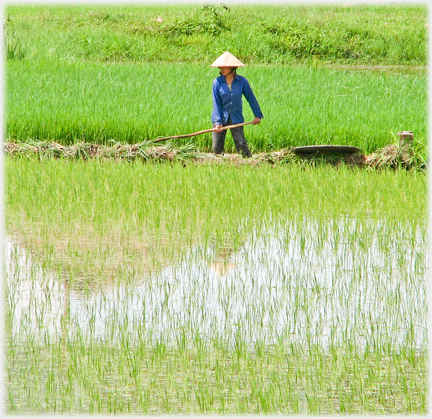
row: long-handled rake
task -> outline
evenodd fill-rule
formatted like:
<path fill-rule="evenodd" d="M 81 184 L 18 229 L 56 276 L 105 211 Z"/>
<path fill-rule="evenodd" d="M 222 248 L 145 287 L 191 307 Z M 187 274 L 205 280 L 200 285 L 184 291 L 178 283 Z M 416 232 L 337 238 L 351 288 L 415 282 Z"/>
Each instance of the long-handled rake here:
<path fill-rule="evenodd" d="M 159 138 L 156 139 L 151 141 L 153 143 L 159 142 L 171 139 L 175 139 L 191 137 L 210 132 L 216 131 L 216 128 L 211 128 L 213 129 L 208 129 L 189 134 L 186 134 L 174 136 Z M 245 122 L 237 124 L 225 126 L 220 129 L 225 130 L 235 128 L 246 125 L 252 124 L 254 122 L 252 121 L 248 122 Z"/>

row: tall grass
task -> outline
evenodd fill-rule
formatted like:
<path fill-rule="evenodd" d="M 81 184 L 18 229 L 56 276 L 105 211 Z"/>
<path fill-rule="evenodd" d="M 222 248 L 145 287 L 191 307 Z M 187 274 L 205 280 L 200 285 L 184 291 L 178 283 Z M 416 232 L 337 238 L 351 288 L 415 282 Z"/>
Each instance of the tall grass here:
<path fill-rule="evenodd" d="M 412 64 L 424 66 L 426 62 L 426 8 L 420 5 L 358 6 L 230 6 L 207 5 L 89 6 L 11 6 L 6 7 L 5 36 L 7 54 L 6 77 L 6 137 L 11 140 L 39 139 L 70 143 L 80 140 L 99 142 L 116 141 L 134 143 L 158 137 L 189 133 L 210 127 L 211 81 L 218 74 L 207 66 L 222 52 L 228 49 L 248 65 L 240 74 L 249 77 L 265 115 L 264 126 L 246 128 L 252 151 L 268 151 L 275 148 L 313 144 L 352 144 L 369 153 L 392 142 L 397 131 L 414 130 L 416 152 L 426 159 L 426 76 L 424 70 L 411 70 Z M 341 66 L 377 65 L 377 72 L 340 70 Z M 209 134 L 195 139 L 203 150 L 210 150 L 211 139 Z M 396 65 L 396 70 L 389 73 L 378 65 Z M 246 103 L 245 119 L 253 118 Z M 227 151 L 233 151 L 233 143 L 228 143 Z"/>
<path fill-rule="evenodd" d="M 164 64 L 145 64 L 135 65 L 74 63 L 26 61 L 11 61 L 6 65 L 6 137 L 8 141 L 32 139 L 52 140 L 65 144 L 81 141 L 105 143 L 112 139 L 121 142 L 136 143 L 157 138 L 194 132 L 211 127 L 211 85 L 218 72 L 202 65 Z M 403 130 L 414 131 L 416 151 L 426 157 L 426 76 L 382 72 L 370 73 L 314 68 L 261 66 L 244 68 L 239 72 L 250 80 L 265 117 L 261 125 L 245 127 L 246 136 L 254 152 L 278 149 L 285 147 L 314 144 L 347 144 L 359 147 L 368 154 L 390 143 L 397 142 L 396 133 Z M 193 139 L 200 148 L 208 151 L 211 147 L 211 135 L 206 133 Z M 244 112 L 246 120 L 254 119 L 249 106 L 245 101 Z M 227 151 L 233 151 L 233 144 L 228 133 Z M 178 140 L 179 144 L 190 140 Z"/>

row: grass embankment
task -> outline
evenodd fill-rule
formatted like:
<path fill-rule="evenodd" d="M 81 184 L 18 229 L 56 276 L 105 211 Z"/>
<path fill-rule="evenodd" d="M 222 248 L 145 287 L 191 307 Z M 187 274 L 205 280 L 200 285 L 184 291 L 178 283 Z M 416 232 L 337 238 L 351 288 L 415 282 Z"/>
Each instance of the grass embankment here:
<path fill-rule="evenodd" d="M 9 412 L 120 413 L 203 413 L 426 413 L 427 359 L 425 332 L 425 294 L 427 187 L 425 174 L 398 172 L 375 173 L 355 170 L 277 166 L 260 168 L 244 167 L 153 165 L 89 162 L 16 160 L 6 159 L 6 230 L 44 270 L 40 280 L 33 265 L 32 276 L 24 280 L 23 266 L 9 272 L 6 284 L 6 393 Z M 216 279 L 217 291 L 205 296 L 211 283 L 209 246 L 222 253 L 245 255 L 234 275 Z M 227 318 L 222 334 L 212 325 L 213 303 L 220 303 Z M 58 336 L 45 323 L 58 302 L 63 333 Z M 40 283 L 41 303 L 37 288 L 28 295 L 19 293 L 24 283 Z M 333 344 L 327 349 L 319 344 L 319 337 L 325 328 Z M 275 239 L 282 247 L 275 253 L 259 250 Z M 186 265 L 164 278 L 163 271 L 183 260 Z M 55 294 L 55 288 L 64 287 L 70 302 Z M 286 316 L 287 324 L 279 335 L 275 330 Z M 122 317 L 121 313 L 134 306 L 134 316 Z M 281 263 L 294 246 L 293 261 Z M 99 330 L 101 315 L 106 332 Z M 322 278 L 331 271 L 330 283 Z"/>
<path fill-rule="evenodd" d="M 114 62 L 156 62 L 209 64 L 225 50 L 229 50 L 240 59 L 249 64 L 292 64 L 316 62 L 356 65 L 362 64 L 385 65 L 425 65 L 427 60 L 427 7 L 423 5 L 396 5 L 364 5 L 342 6 L 333 5 L 281 6 L 208 5 L 80 6 L 10 6 L 6 7 L 7 25 L 8 58 L 35 60 Z"/>
<path fill-rule="evenodd" d="M 367 154 L 392 142 L 394 134 L 401 130 L 414 130 L 417 151 L 426 157 L 426 75 L 424 70 L 409 70 L 426 64 L 426 6 L 391 5 L 386 6 L 234 6 L 227 8 L 219 6 L 7 6 L 6 138 L 13 140 L 54 140 L 64 144 L 84 140 L 88 142 L 105 142 L 111 139 L 120 142 L 137 143 L 146 139 L 194 132 L 211 127 L 211 84 L 218 71 L 207 67 L 222 51 L 230 50 L 248 65 L 241 71 L 251 82 L 266 117 L 261 127 L 245 127 L 253 152 L 276 150 L 289 146 L 313 144 L 350 144 L 361 148 Z M 340 66 L 406 66 L 390 73 L 383 69 L 377 72 L 340 70 Z M 210 149 L 210 134 L 194 138 L 203 152 Z M 245 119 L 253 118 L 245 103 Z M 227 151 L 234 151 L 229 140 Z M 321 67 L 337 65 L 332 70 Z"/>

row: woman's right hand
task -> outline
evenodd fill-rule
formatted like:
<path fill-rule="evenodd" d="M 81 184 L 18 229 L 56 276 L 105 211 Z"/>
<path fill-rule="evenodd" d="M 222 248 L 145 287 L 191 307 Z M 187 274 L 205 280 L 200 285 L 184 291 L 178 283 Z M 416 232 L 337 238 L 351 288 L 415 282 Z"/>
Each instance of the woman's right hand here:
<path fill-rule="evenodd" d="M 218 132 L 222 132 L 223 125 L 219 125 L 215 126 L 215 131 Z"/>

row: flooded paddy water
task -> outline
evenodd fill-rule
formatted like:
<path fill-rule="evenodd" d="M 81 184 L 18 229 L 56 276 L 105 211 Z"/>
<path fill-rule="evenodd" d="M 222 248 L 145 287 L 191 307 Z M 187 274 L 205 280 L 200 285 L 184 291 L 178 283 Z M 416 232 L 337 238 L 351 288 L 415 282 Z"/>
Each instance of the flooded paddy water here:
<path fill-rule="evenodd" d="M 384 222 L 371 221 L 360 225 L 357 220 L 328 221 L 322 224 L 305 218 L 300 224 L 296 223 L 266 231 L 254 231 L 238 249 L 228 247 L 217 249 L 196 245 L 178 260 L 174 259 L 158 271 L 135 279 L 133 284 L 123 281 L 108 284 L 100 283 L 87 290 L 75 285 L 61 273 L 43 267 L 43 263 L 34 261 L 26 249 L 7 237 L 5 251 L 7 291 L 13 338 L 21 340 L 30 334 L 39 339 L 49 336 L 51 341 L 62 338 L 62 319 L 66 316 L 70 325 L 68 334 L 71 338 L 75 332 L 104 342 L 113 340 L 125 323 L 132 343 L 140 338 L 133 333 L 144 324 L 150 338 L 172 344 L 176 342 L 180 331 L 198 333 L 208 342 L 220 335 L 233 342 L 240 335 L 244 342 L 252 346 L 257 342 L 269 344 L 282 337 L 302 345 L 318 345 L 324 348 L 349 341 L 360 348 L 388 345 L 396 349 L 409 341 L 419 350 L 426 347 L 426 232 L 408 225 L 389 226 Z"/>

